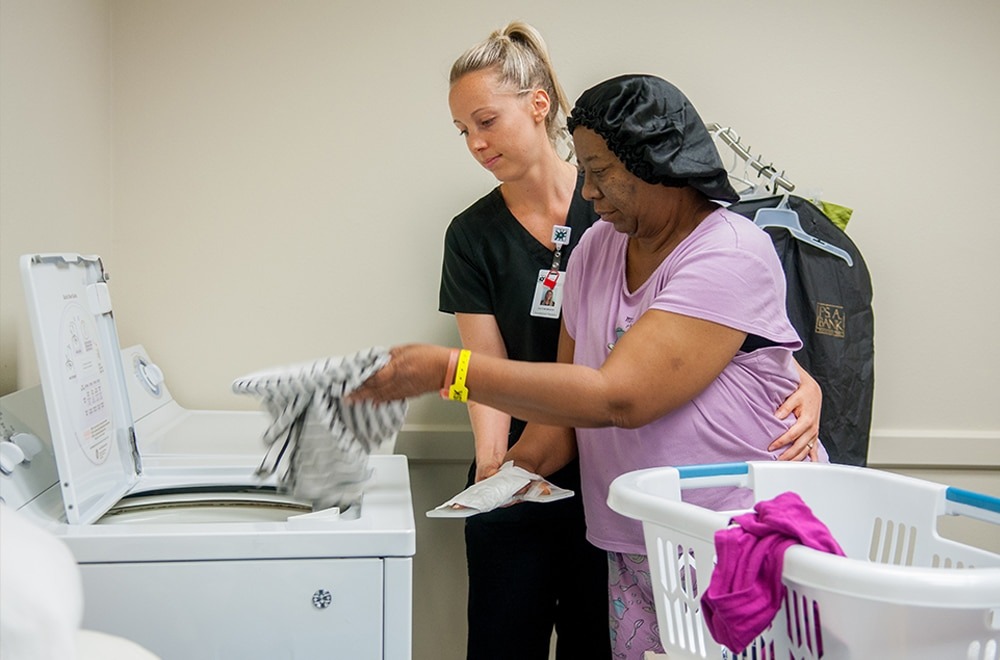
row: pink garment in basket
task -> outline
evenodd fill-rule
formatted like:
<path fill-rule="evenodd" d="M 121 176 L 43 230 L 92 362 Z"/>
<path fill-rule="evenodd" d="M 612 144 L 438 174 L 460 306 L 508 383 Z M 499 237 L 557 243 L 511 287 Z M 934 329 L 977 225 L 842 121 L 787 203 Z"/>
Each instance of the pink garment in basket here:
<path fill-rule="evenodd" d="M 824 524 L 815 517 L 809 508 L 795 492 L 785 492 L 770 500 L 758 502 L 753 511 L 733 518 L 734 525 L 715 533 L 717 564 L 701 603 L 705 622 L 715 641 L 738 653 L 744 651 L 756 637 L 766 629 L 780 608 L 786 589 L 781 580 L 784 554 L 789 545 L 798 544 L 844 557 L 844 553 Z"/>

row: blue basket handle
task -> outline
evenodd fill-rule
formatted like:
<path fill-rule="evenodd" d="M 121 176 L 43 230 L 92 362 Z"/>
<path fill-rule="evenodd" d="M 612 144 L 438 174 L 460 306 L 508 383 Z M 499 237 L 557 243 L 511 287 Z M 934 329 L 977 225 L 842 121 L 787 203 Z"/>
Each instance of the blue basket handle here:
<path fill-rule="evenodd" d="M 947 487 L 945 494 L 948 505 L 948 513 L 959 514 L 987 521 L 1000 523 L 1000 498 L 976 492 L 953 487 Z M 952 503 L 958 506 L 951 506 Z"/>
<path fill-rule="evenodd" d="M 680 466 L 676 468 L 681 479 L 738 475 L 743 475 L 749 473 L 749 465 L 745 462 L 737 462 L 735 463 L 727 463 L 696 465 Z"/>
<path fill-rule="evenodd" d="M 681 481 L 692 480 L 691 482 L 681 484 L 681 489 L 694 488 L 701 488 L 723 486 L 744 486 L 748 485 L 749 467 L 745 461 L 736 463 L 726 463 L 679 466 L 675 468 Z"/>

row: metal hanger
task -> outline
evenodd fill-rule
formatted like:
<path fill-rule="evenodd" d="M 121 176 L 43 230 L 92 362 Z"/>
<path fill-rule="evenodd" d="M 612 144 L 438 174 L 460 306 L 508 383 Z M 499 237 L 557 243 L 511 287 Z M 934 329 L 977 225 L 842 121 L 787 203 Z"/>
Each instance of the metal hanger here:
<path fill-rule="evenodd" d="M 762 193 L 761 182 L 751 182 L 747 180 L 747 172 L 751 169 L 756 170 L 757 176 L 767 179 L 768 194 L 779 194 L 778 187 L 792 193 L 796 186 L 785 177 L 784 171 L 778 172 L 772 163 L 765 164 L 760 155 L 753 155 L 750 147 L 742 144 L 739 135 L 731 128 L 713 122 L 705 125 L 709 132 L 732 150 L 734 154 L 745 162 L 743 177 L 734 176 L 735 166 L 729 172 L 730 176 L 740 182 L 749 185 L 751 189 L 745 193 L 758 196 Z M 741 192 L 741 199 L 745 198 Z"/>

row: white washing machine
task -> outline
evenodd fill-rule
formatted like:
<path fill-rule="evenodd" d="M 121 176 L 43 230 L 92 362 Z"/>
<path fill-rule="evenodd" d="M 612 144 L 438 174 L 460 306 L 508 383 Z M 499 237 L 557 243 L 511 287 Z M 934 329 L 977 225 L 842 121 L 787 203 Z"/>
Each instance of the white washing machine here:
<path fill-rule="evenodd" d="M 21 263 L 42 385 L 0 398 L 0 496 L 9 506 L 29 515 L 67 543 L 80 565 L 84 583 L 84 627 L 133 639 L 166 660 L 282 658 L 409 658 L 411 646 L 412 555 L 415 551 L 415 532 L 406 458 L 393 455 L 371 456 L 373 477 L 360 502 L 347 508 L 313 512 L 309 506 L 286 497 L 253 474 L 264 451 L 259 437 L 268 420 L 262 413 L 186 410 L 172 400 L 162 375 L 140 346 L 119 350 L 105 271 L 99 258 L 76 255 L 28 255 Z"/>

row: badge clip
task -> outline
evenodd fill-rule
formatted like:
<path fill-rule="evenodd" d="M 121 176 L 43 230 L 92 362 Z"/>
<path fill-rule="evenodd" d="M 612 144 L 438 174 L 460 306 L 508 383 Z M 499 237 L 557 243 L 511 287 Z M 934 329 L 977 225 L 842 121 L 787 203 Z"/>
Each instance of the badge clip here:
<path fill-rule="evenodd" d="M 555 225 L 553 227 L 551 241 L 557 246 L 557 250 L 563 246 L 568 245 L 570 241 L 571 229 L 569 226 Z"/>

